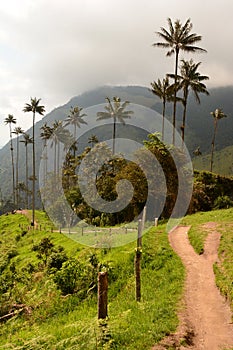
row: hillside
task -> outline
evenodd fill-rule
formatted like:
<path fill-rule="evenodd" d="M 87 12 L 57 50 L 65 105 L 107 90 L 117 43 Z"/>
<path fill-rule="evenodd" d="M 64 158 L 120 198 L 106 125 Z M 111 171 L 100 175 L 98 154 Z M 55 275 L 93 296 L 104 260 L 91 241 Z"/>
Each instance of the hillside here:
<path fill-rule="evenodd" d="M 28 231 L 28 216 L 17 214 L 0 217 L 0 273 L 0 350 L 22 349 L 45 350 L 49 349 L 70 350 L 144 349 L 149 349 L 166 336 L 174 332 L 178 324 L 177 312 L 183 291 L 185 272 L 180 259 L 174 252 L 169 244 L 165 225 L 151 228 L 143 235 L 143 242 L 141 272 L 142 282 L 142 299 L 140 303 L 135 301 L 135 287 L 134 268 L 135 242 L 118 248 L 101 250 L 83 246 L 59 233 L 50 231 L 52 227 L 45 214 L 39 211 L 35 213 L 38 229 Z M 215 221 L 222 236 L 219 251 L 219 262 L 214 265 L 218 286 L 223 294 L 233 305 L 232 274 L 232 251 L 231 247 L 233 227 L 232 217 L 233 209 L 194 214 L 184 218 L 183 225 L 193 225 L 189 233 L 189 238 L 197 252 L 202 254 L 207 233 L 204 228 L 206 223 Z M 109 278 L 108 303 L 109 317 L 105 322 L 97 322 L 97 272 L 108 270 Z M 193 336 L 187 332 L 179 341 L 184 347 Z M 206 256 L 201 255 L 203 262 Z"/>
<path fill-rule="evenodd" d="M 232 176 L 233 172 L 233 146 L 229 146 L 227 147 L 222 149 L 214 152 L 214 156 L 213 171 L 215 173 L 227 176 Z M 197 157 L 194 158 L 193 161 L 194 168 L 198 170 L 209 171 L 210 167 L 210 154 L 205 154 L 207 155 L 201 155 Z"/>
<path fill-rule="evenodd" d="M 58 232 L 51 232 L 51 225 L 44 214 L 36 211 L 36 220 L 39 226 L 39 230 L 27 230 L 28 220 L 24 215 L 18 214 L 0 217 L 0 268 L 1 272 L 0 281 L 0 320 L 1 324 L 0 339 L 0 349 L 8 350 L 13 349 L 26 349 L 40 350 L 55 349 L 59 350 L 68 349 L 86 350 L 115 349 L 148 349 L 170 332 L 174 331 L 178 323 L 176 312 L 178 302 L 181 296 L 184 277 L 184 271 L 180 259 L 174 254 L 169 246 L 165 226 L 151 229 L 143 238 L 142 273 L 142 303 L 135 302 L 135 285 L 134 270 L 135 242 L 118 248 L 100 250 L 81 245 Z M 108 270 L 109 288 L 108 292 L 109 308 L 109 317 L 108 321 L 97 323 L 97 272 Z"/>
<path fill-rule="evenodd" d="M 213 120 L 209 113 L 218 107 L 223 108 L 228 117 L 221 121 L 216 140 L 216 150 L 220 150 L 228 146 L 232 145 L 232 132 L 233 128 L 232 105 L 233 87 L 228 87 L 224 88 L 210 89 L 210 96 L 201 96 L 201 104 L 197 105 L 193 98 L 190 99 L 188 107 L 187 124 L 186 139 L 186 143 L 191 154 L 198 145 L 203 153 L 209 153 L 210 149 L 213 129 Z M 123 100 L 128 100 L 133 103 L 154 109 L 160 113 L 162 108 L 161 103 L 146 87 L 134 86 L 120 87 L 113 87 L 105 86 L 82 94 L 73 98 L 66 104 L 55 109 L 36 124 L 36 148 L 37 152 L 36 156 L 37 170 L 38 171 L 43 145 L 42 141 L 39 136 L 41 126 L 46 122 L 51 126 L 55 120 L 64 120 L 67 116 L 71 107 L 78 105 L 85 108 L 101 103 L 105 103 L 105 97 L 119 96 Z M 0 162 L 1 166 L 0 181 L 0 186 L 4 197 L 9 197 L 11 186 L 11 169 L 9 153 L 9 143 L 0 150 Z M 19 181 L 25 181 L 25 147 L 21 144 L 20 150 L 19 171 Z M 181 123 L 181 107 L 179 107 L 178 111 L 177 128 Z M 96 118 L 89 120 L 89 127 L 96 127 Z M 147 117 L 145 117 L 142 126 L 147 130 L 148 122 Z M 166 113 L 171 115 L 171 104 Z M 29 150 L 29 164 L 31 164 L 31 153 Z M 16 147 L 16 141 L 14 138 L 14 150 Z M 30 166 L 29 168 L 29 176 L 32 172 Z M 31 134 L 32 130 L 27 130 Z"/>

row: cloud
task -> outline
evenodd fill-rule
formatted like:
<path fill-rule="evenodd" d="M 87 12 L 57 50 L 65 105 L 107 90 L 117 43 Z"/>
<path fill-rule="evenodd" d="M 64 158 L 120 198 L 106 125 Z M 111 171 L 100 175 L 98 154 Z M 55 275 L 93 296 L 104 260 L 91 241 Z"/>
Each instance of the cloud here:
<path fill-rule="evenodd" d="M 183 21 L 190 17 L 193 23 L 193 31 L 204 36 L 201 46 L 207 49 L 208 53 L 204 55 L 195 55 L 194 60 L 203 62 L 200 69 L 202 74 L 209 75 L 211 79 L 207 86 L 227 85 L 232 84 L 231 78 L 233 74 L 232 61 L 232 48 L 230 44 L 232 40 L 233 24 L 231 17 L 233 6 L 231 0 L 213 1 L 197 0 L 193 2 L 182 0 L 155 1 L 151 0 L 144 2 L 140 0 L 87 0 L 83 1 L 71 0 L 47 0 L 9 0 L 0 4 L 0 19 L 1 23 L 0 38 L 1 57 L 0 62 L 0 80 L 2 93 L 0 99 L 0 124 L 8 113 L 14 113 L 19 122 L 23 121 L 22 112 L 23 105 L 33 96 L 41 97 L 47 111 L 64 103 L 73 96 L 79 93 L 103 84 L 136 84 L 149 85 L 151 81 L 162 77 L 168 72 L 174 72 L 174 57 L 167 58 L 165 50 L 152 48 L 152 43 L 158 39 L 154 33 L 167 25 L 166 18 L 171 17 L 174 21 L 177 17 Z M 2 144 L 7 141 L 7 136 L 2 135 Z"/>

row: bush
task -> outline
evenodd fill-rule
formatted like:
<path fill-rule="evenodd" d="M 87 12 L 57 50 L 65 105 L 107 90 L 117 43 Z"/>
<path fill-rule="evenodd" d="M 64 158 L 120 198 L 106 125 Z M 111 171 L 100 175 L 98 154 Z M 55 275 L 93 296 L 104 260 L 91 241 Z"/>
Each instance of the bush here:
<path fill-rule="evenodd" d="M 87 294 L 87 292 L 91 285 L 93 285 L 93 272 L 91 268 L 87 266 L 81 264 L 78 260 L 73 259 L 69 259 L 63 263 L 61 269 L 56 272 L 53 277 L 55 282 L 57 286 L 61 291 L 63 295 L 78 293 L 80 299 L 84 299 Z"/>
<path fill-rule="evenodd" d="M 48 259 L 47 265 L 49 273 L 51 270 L 52 272 L 52 269 L 60 270 L 62 268 L 62 264 L 66 261 L 68 260 L 67 254 L 63 251 L 58 251 L 60 252 L 55 252 L 51 253 L 51 254 Z"/>
<path fill-rule="evenodd" d="M 214 202 L 214 209 L 228 209 L 228 208 L 233 206 L 233 201 L 226 195 L 224 196 L 219 196 Z"/>

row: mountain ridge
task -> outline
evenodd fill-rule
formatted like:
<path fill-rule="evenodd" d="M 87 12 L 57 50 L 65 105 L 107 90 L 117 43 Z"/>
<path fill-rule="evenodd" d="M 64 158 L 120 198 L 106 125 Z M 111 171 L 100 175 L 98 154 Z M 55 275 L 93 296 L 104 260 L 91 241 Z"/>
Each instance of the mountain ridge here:
<path fill-rule="evenodd" d="M 217 108 L 221 108 L 229 116 L 220 121 L 216 139 L 216 150 L 220 150 L 226 147 L 233 145 L 232 133 L 233 127 L 233 105 L 232 101 L 233 93 L 233 86 L 208 89 L 211 96 L 200 96 L 201 100 L 201 104 L 196 103 L 191 93 L 188 104 L 187 123 L 185 138 L 188 149 L 191 155 L 195 148 L 199 146 L 203 154 L 209 154 L 211 147 L 211 143 L 213 131 L 213 119 L 209 113 Z M 111 98 L 118 95 L 124 102 L 124 100 L 150 108 L 160 113 L 162 110 L 162 104 L 158 97 L 152 94 L 148 87 L 144 87 L 139 85 L 121 86 L 110 86 L 106 85 L 101 87 L 82 93 L 77 96 L 73 96 L 68 102 L 54 109 L 37 122 L 35 126 L 35 131 L 37 168 L 39 163 L 43 147 L 43 143 L 39 136 L 41 131 L 40 128 L 46 122 L 51 126 L 55 120 L 63 120 L 68 116 L 70 108 L 78 105 L 84 108 L 104 103 L 107 96 Z M 5 196 L 10 192 L 10 185 L 11 171 L 9 141 L 0 151 L 1 172 L 0 173 L 0 187 Z M 24 148 L 20 146 L 20 156 L 19 181 L 24 181 L 25 177 L 25 171 Z M 177 126 L 178 132 L 182 121 L 182 106 L 178 104 L 177 113 Z M 167 119 L 171 122 L 172 108 L 171 102 L 167 107 Z M 13 139 L 14 150 L 16 146 L 16 138 Z M 31 152 L 29 149 L 29 164 L 31 161 Z M 32 128 L 28 128 L 27 132 L 32 134 Z M 31 170 L 29 166 L 29 175 Z"/>

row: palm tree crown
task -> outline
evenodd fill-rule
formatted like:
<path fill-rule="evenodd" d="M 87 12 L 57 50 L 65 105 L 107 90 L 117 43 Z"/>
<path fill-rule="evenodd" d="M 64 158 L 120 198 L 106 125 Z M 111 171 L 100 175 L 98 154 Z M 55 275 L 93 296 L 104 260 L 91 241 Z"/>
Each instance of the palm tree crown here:
<path fill-rule="evenodd" d="M 182 139 L 184 143 L 184 135 L 186 120 L 187 104 L 189 92 L 190 89 L 193 93 L 197 102 L 200 103 L 200 99 L 199 94 L 202 93 L 209 95 L 206 86 L 202 81 L 210 79 L 208 76 L 202 75 L 197 71 L 201 63 L 202 62 L 195 63 L 192 59 L 189 61 L 181 60 L 180 75 L 177 75 L 177 90 L 182 88 L 183 92 L 183 100 L 182 100 L 184 108 L 183 111 L 183 119 L 181 128 L 182 134 Z M 175 78 L 174 74 L 170 74 L 169 77 Z"/>
<path fill-rule="evenodd" d="M 195 33 L 191 33 L 192 28 L 192 24 L 190 19 L 187 20 L 184 25 L 177 19 L 173 25 L 171 18 L 167 18 L 169 28 L 168 30 L 162 27 L 160 32 L 155 32 L 159 37 L 165 41 L 163 42 L 157 42 L 152 45 L 155 47 L 170 49 L 167 52 L 167 56 L 171 56 L 171 55 L 175 54 L 175 74 L 174 72 L 175 80 L 174 102 L 173 113 L 173 145 L 175 142 L 175 137 L 176 115 L 176 101 L 177 103 L 176 94 L 177 90 L 176 88 L 177 82 L 178 62 L 179 54 L 181 50 L 187 52 L 206 52 L 206 50 L 193 45 L 201 40 L 203 38 Z"/>
<path fill-rule="evenodd" d="M 124 101 L 126 102 L 121 103 L 121 99 L 118 97 L 113 97 L 113 104 L 111 101 L 109 97 L 106 97 L 107 104 L 105 107 L 106 112 L 97 112 L 97 120 L 103 120 L 111 118 L 113 118 L 113 154 L 115 154 L 115 147 L 116 127 L 116 122 L 117 120 L 124 125 L 125 125 L 125 119 L 131 118 L 131 116 L 133 113 L 133 111 L 126 111 L 125 108 L 129 105 L 129 101 Z"/>
<path fill-rule="evenodd" d="M 44 115 L 45 109 L 45 107 L 41 105 L 39 105 L 39 104 L 41 100 L 42 99 L 38 99 L 35 97 L 36 98 L 31 98 L 31 103 L 26 103 L 24 109 L 23 107 L 23 112 L 33 112 L 34 114 L 37 113 L 41 115 Z"/>
<path fill-rule="evenodd" d="M 16 124 L 16 120 L 13 115 L 9 114 L 7 118 L 5 118 L 5 121 L 4 119 L 5 124 Z"/>
<path fill-rule="evenodd" d="M 168 76 L 161 81 L 159 78 L 157 82 L 156 83 L 155 81 L 151 83 L 152 90 L 151 88 L 152 93 L 159 97 L 162 101 L 163 107 L 162 114 L 163 118 L 162 125 L 162 141 L 164 138 L 164 124 L 165 114 L 166 102 L 169 102 L 173 100 L 174 92 L 174 87 L 171 85 L 170 85 Z"/>
<path fill-rule="evenodd" d="M 218 107 L 215 111 L 210 113 L 214 119 L 214 129 L 212 143 L 211 156 L 210 165 L 210 169 L 211 173 L 213 169 L 213 158 L 215 143 L 215 137 L 216 137 L 218 121 L 222 119 L 223 118 L 227 117 L 223 111 L 219 108 Z"/>

